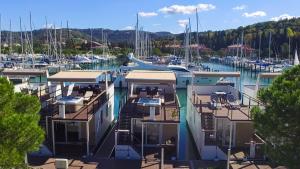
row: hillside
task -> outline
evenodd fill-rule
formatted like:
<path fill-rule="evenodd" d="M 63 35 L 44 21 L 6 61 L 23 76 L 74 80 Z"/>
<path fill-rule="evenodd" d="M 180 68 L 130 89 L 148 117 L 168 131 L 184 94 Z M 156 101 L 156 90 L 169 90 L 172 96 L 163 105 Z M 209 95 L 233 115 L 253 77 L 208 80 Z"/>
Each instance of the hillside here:
<path fill-rule="evenodd" d="M 263 56 L 268 55 L 269 33 L 272 32 L 272 39 L 271 54 L 272 56 L 285 57 L 288 55 L 288 50 L 289 36 L 291 40 L 291 51 L 294 51 L 297 45 L 300 44 L 300 18 L 282 21 L 275 22 L 272 21 L 259 23 L 234 29 L 219 31 L 207 31 L 199 33 L 199 42 L 209 48 L 213 51 L 220 55 L 225 55 L 225 48 L 229 45 L 240 43 L 242 34 L 244 31 L 244 43 L 249 46 L 255 49 L 259 48 L 260 33 L 261 35 L 261 51 Z M 111 46 L 118 46 L 124 48 L 133 48 L 135 34 L 135 30 L 116 30 L 104 29 L 103 32 L 107 36 Z M 174 44 L 174 38 L 176 38 L 176 43 L 181 45 L 184 37 L 184 34 L 173 34 L 169 32 L 149 32 L 151 39 L 155 41 L 155 46 L 165 52 L 169 52 L 173 51 L 165 46 Z M 68 30 L 64 28 L 62 31 L 62 41 L 68 44 L 68 40 L 82 47 L 82 43 L 90 41 L 90 29 L 70 29 Z M 46 42 L 46 29 L 33 30 L 34 42 L 34 46 L 39 47 Z M 102 32 L 102 28 L 92 29 L 93 33 L 93 41 L 101 42 Z M 2 42 L 8 44 L 9 40 L 9 32 L 5 30 L 2 34 Z M 20 43 L 20 32 L 13 32 L 13 43 Z M 54 30 L 50 30 L 52 37 L 52 41 L 54 38 Z M 195 43 L 195 33 L 193 33 L 192 42 Z M 59 40 L 59 34 L 60 30 L 57 30 L 57 40 Z M 66 45 L 65 48 L 74 47 L 74 45 Z M 202 54 L 208 54 L 207 52 Z"/>

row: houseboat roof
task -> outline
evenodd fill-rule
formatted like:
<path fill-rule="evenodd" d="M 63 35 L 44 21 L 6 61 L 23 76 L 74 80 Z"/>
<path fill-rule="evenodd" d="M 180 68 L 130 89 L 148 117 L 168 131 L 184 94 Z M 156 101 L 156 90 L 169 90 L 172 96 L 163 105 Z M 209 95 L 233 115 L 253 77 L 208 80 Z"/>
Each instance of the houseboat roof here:
<path fill-rule="evenodd" d="M 3 74 L 1 75 L 8 76 L 46 76 L 47 74 L 47 70 L 31 69 L 15 69 L 17 70 L 11 69 L 4 69 L 1 73 Z"/>
<path fill-rule="evenodd" d="M 91 83 L 96 83 L 99 81 L 99 77 L 103 74 L 107 72 L 105 71 L 85 71 L 79 70 L 81 71 L 75 70 L 77 71 L 74 70 L 70 71 L 64 71 L 58 72 L 58 73 L 53 75 L 48 78 L 48 81 L 57 82 L 74 82 Z"/>
<path fill-rule="evenodd" d="M 176 77 L 174 72 L 170 71 L 157 71 L 139 70 L 135 70 L 130 72 L 126 75 L 125 80 L 129 82 L 137 82 L 146 83 L 144 82 L 153 83 L 176 83 Z"/>
<path fill-rule="evenodd" d="M 193 72 L 194 76 L 210 77 L 240 77 L 240 72 L 213 72 L 199 71 L 195 71 Z"/>
<path fill-rule="evenodd" d="M 259 74 L 260 78 L 274 78 L 278 76 L 282 75 L 282 73 L 261 73 Z"/>

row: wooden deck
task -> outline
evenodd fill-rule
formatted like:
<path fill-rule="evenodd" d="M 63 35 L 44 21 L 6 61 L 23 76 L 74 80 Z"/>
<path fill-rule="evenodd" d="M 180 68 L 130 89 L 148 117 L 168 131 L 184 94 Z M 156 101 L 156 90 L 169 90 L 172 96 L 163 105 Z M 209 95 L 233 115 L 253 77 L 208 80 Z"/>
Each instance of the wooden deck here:
<path fill-rule="evenodd" d="M 54 120 L 71 120 L 82 121 L 86 121 L 97 112 L 100 107 L 107 101 L 106 95 L 106 91 L 103 91 L 99 94 L 93 95 L 89 102 L 84 104 L 78 111 L 74 112 L 66 113 L 64 119 L 60 118 L 58 112 L 54 112 L 54 114 L 52 118 Z M 57 106 L 58 108 L 58 103 L 55 103 Z M 59 109 L 55 110 L 58 111 L 58 110 Z"/>
<path fill-rule="evenodd" d="M 129 99 L 124 107 L 129 107 L 131 108 L 130 113 L 131 118 L 142 118 L 143 123 L 144 122 L 154 122 L 175 123 L 179 123 L 180 121 L 180 114 L 178 102 L 177 97 L 173 97 L 175 96 L 171 94 L 165 94 L 164 97 L 165 102 L 160 105 L 162 106 L 156 107 L 155 114 L 155 120 L 151 119 L 150 118 L 150 110 L 149 106 L 145 106 L 139 105 L 137 103 L 139 99 L 140 98 L 136 95 L 135 95 L 129 98 Z"/>
<path fill-rule="evenodd" d="M 204 114 L 209 113 L 213 114 L 216 118 L 227 118 L 232 121 L 249 121 L 253 120 L 250 117 L 250 111 L 252 109 L 247 106 L 241 104 L 239 108 L 232 109 L 234 108 L 230 108 L 226 102 L 222 103 L 221 106 L 222 107 L 214 108 L 211 106 L 210 95 L 198 95 L 195 97 L 194 104 L 195 108 L 197 109 L 199 113 L 203 113 Z"/>
<path fill-rule="evenodd" d="M 69 166 L 69 169 L 141 169 L 139 168 L 148 169 L 160 169 L 161 165 L 160 161 L 155 161 L 151 162 L 142 160 L 123 160 L 107 159 L 103 159 L 92 158 L 88 159 L 68 159 Z M 40 157 L 37 157 L 29 159 L 29 166 L 34 169 L 55 169 L 55 158 Z M 186 169 L 190 168 L 190 162 L 186 161 L 165 161 L 163 169 L 176 169 L 174 168 Z"/>

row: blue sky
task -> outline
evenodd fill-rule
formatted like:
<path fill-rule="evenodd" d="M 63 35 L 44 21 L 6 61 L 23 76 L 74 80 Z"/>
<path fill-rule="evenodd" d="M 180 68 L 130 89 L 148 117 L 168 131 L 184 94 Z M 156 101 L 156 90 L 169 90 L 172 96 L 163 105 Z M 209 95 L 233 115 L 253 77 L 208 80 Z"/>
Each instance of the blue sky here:
<path fill-rule="evenodd" d="M 193 11 L 197 8 L 199 11 L 200 31 L 211 30 L 220 30 L 239 27 L 263 21 L 277 20 L 283 17 L 291 17 L 300 16 L 299 8 L 300 4 L 299 0 L 202 0 L 110 0 L 2 0 L 0 7 L 0 12 L 2 16 L 2 28 L 7 29 L 11 18 L 13 30 L 19 30 L 19 18 L 21 15 L 24 26 L 29 27 L 29 13 L 31 10 L 33 22 L 35 28 L 40 28 L 45 26 L 45 17 L 47 17 L 49 24 L 55 24 L 58 28 L 62 20 L 64 28 L 68 19 L 71 28 L 97 28 L 102 27 L 112 29 L 132 29 L 136 21 L 136 13 L 140 12 L 140 22 L 144 29 L 148 31 L 169 31 L 174 33 L 178 33 L 184 31 L 184 25 L 189 17 L 191 18 L 192 28 L 194 31 L 196 29 L 195 22 L 195 15 Z"/>

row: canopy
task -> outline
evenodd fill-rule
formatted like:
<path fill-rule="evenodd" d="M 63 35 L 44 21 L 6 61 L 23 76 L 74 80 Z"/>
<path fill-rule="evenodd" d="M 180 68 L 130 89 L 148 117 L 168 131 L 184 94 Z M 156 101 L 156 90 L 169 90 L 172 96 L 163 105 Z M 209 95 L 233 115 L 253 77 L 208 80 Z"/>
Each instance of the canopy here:
<path fill-rule="evenodd" d="M 46 76 L 47 74 L 47 70 L 31 69 L 15 69 L 17 70 L 11 69 L 4 69 L 1 73 L 3 74 L 1 75 L 8 76 Z"/>
<path fill-rule="evenodd" d="M 48 81 L 55 82 L 74 82 L 91 83 L 96 83 L 100 80 L 100 76 L 104 73 L 106 72 L 104 71 L 84 71 L 80 70 L 82 71 L 63 71 L 49 77 L 48 80 Z"/>
<path fill-rule="evenodd" d="M 125 80 L 128 82 L 132 82 L 149 83 L 176 83 L 176 80 L 175 73 L 171 71 L 157 71 L 139 70 L 135 70 L 130 72 L 126 75 Z"/>

